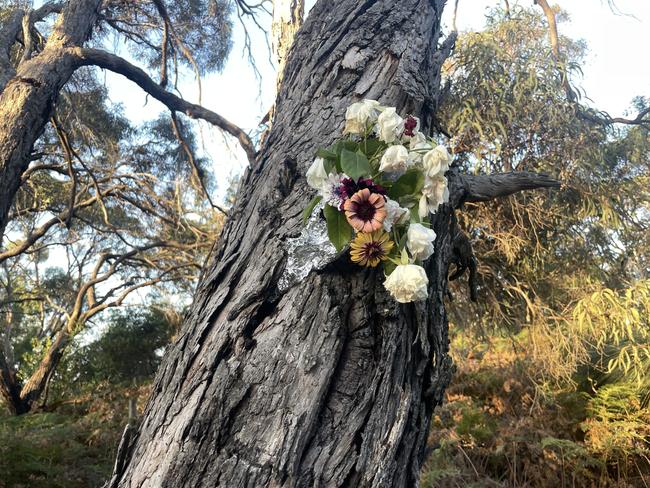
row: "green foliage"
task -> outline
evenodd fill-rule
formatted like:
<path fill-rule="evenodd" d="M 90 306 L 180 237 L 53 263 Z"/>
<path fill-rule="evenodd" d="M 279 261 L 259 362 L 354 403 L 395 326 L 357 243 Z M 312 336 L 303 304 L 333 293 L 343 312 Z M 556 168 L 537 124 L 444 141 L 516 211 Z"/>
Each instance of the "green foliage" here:
<path fill-rule="evenodd" d="M 600 387 L 588 405 L 588 417 L 582 425 L 586 433 L 586 441 L 590 449 L 599 455 L 607 462 L 622 463 L 629 458 L 635 456 L 646 459 L 650 454 L 650 410 L 642 406 L 639 397 L 637 385 L 629 383 L 618 383 Z"/>
<path fill-rule="evenodd" d="M 222 70 L 232 45 L 232 25 L 233 3 L 228 0 L 182 0 L 173 2 L 165 2 L 170 23 L 167 34 L 168 50 L 167 66 L 182 65 L 201 74 Z M 107 16 L 115 19 L 110 26 L 117 33 L 124 36 L 134 57 L 145 60 L 150 68 L 160 68 L 162 59 L 160 47 L 164 38 L 164 22 L 153 2 L 118 2 L 106 5 Z"/>
<path fill-rule="evenodd" d="M 471 405 L 462 407 L 460 413 L 460 418 L 457 422 L 455 427 L 456 431 L 461 438 L 469 442 L 474 442 L 481 444 L 493 441 L 496 433 L 496 422 L 484 413 L 484 411 Z"/>
<path fill-rule="evenodd" d="M 148 388 L 126 389 L 96 385 L 91 394 L 80 397 L 68 397 L 58 407 L 56 413 L 50 412 L 34 413 L 17 417 L 0 417 L 0 488 L 82 488 L 102 486 L 112 471 L 116 448 L 127 420 L 127 405 L 129 396 L 143 401 L 148 393 Z"/>
<path fill-rule="evenodd" d="M 424 185 L 424 176 L 421 171 L 408 171 L 398 178 L 390 188 L 388 195 L 391 198 L 397 200 L 398 198 L 419 193 Z"/>
<path fill-rule="evenodd" d="M 59 414 L 38 414 L 11 418 L 0 418 L 0 470 L 3 474 L 0 482 L 0 486 L 12 487 L 49 488 L 65 488 L 95 486 L 100 486 L 110 474 L 110 469 L 105 460 L 112 450 L 107 444 L 98 448 L 88 444 L 90 433 L 80 422 Z M 96 429 L 105 429 L 105 426 L 95 425 Z"/>
<path fill-rule="evenodd" d="M 67 376 L 75 381 L 85 383 L 90 385 L 107 381 L 114 384 L 140 382 L 153 376 L 161 360 L 163 351 L 169 343 L 177 325 L 166 311 L 156 307 L 143 309 L 132 308 L 113 311 L 107 321 L 105 330 L 98 339 L 75 350 L 67 362 Z"/>
<path fill-rule="evenodd" d="M 346 149 L 342 149 L 340 157 L 342 171 L 350 177 L 355 180 L 362 177 L 370 177 L 371 173 L 371 169 L 367 158 L 362 152 L 358 151 L 354 152 Z"/>
<path fill-rule="evenodd" d="M 461 34 L 444 74 L 451 84 L 439 118 L 455 144 L 456 159 L 465 171 L 483 173 L 524 170 L 550 173 L 563 181 L 562 191 L 528 193 L 477 205 L 468 204 L 458 219 L 470 238 L 479 263 L 481 305 L 470 304 L 458 284 L 451 286 L 456 299 L 448 305 L 453 326 L 458 333 L 459 374 L 434 432 L 446 453 L 433 456 L 429 468 L 439 476 L 433 486 L 477 484 L 481 486 L 619 486 L 617 480 L 637 487 L 649 471 L 648 418 L 650 355 L 648 347 L 650 254 L 650 132 L 647 126 L 618 127 L 600 122 L 604 116 L 579 102 L 568 102 L 561 73 L 548 45 L 547 26 L 539 9 L 512 8 L 508 17 L 499 8 L 491 12 L 485 31 Z M 573 82 L 579 74 L 586 45 L 562 37 L 563 64 Z M 494 444 L 476 442 L 485 426 L 485 416 L 497 422 Z M 633 102 L 634 110 L 647 108 L 649 100 L 638 96 Z M 501 347 L 511 343 L 510 353 Z"/>
<path fill-rule="evenodd" d="M 303 211 L 302 215 L 303 217 L 303 223 L 305 223 L 309 218 L 312 214 L 317 205 L 321 202 L 322 198 L 322 196 L 318 195 L 314 197 Z"/>
<path fill-rule="evenodd" d="M 327 223 L 327 228 L 329 240 L 333 244 L 337 251 L 341 251 L 351 240 L 353 233 L 353 229 L 347 221 L 344 214 L 337 209 L 329 205 L 324 205 L 324 213 Z"/>
<path fill-rule="evenodd" d="M 470 236 L 481 266 L 482 296 L 488 316 L 482 325 L 498 324 L 515 330 L 550 310 L 557 313 L 579 297 L 579 284 L 589 280 L 616 287 L 647 272 L 647 246 L 640 245 L 650 226 L 650 217 L 646 210 L 650 197 L 648 188 L 650 143 L 647 127 L 620 128 L 604 125 L 586 116 L 591 109 L 567 101 L 562 80 L 548 45 L 546 25 L 538 9 L 514 8 L 508 18 L 499 10 L 493 11 L 485 31 L 461 34 L 454 54 L 447 64 L 446 75 L 451 85 L 440 116 L 455 145 L 456 158 L 469 172 L 536 171 L 552 174 L 564 182 L 563 191 L 527 193 L 479 205 L 469 205 L 458 219 Z M 567 64 L 577 73 L 585 48 L 584 44 L 561 38 Z M 475 317 L 475 313 L 459 311 L 457 317 Z M 457 302 L 468 308 L 467 302 Z"/>

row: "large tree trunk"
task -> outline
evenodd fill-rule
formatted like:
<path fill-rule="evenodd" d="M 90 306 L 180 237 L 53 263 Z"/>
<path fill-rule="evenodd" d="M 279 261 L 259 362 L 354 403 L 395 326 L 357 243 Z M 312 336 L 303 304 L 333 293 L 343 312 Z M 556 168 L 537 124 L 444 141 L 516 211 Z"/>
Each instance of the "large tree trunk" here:
<path fill-rule="evenodd" d="M 52 109 L 61 89 L 68 81 L 78 66 L 78 57 L 67 48 L 83 45 L 90 35 L 98 15 L 98 10 L 101 0 L 71 0 L 61 14 L 42 52 L 30 59 L 21 62 L 16 73 L 13 72 L 6 55 L 16 35 L 16 22 L 9 23 L 5 35 L 0 35 L 0 68 L 4 71 L 0 76 L 0 235 L 4 233 L 8 214 L 21 181 L 22 174 L 27 169 L 34 144 L 41 135 L 52 113 Z M 14 75 L 10 80 L 8 74 Z M 8 27 L 12 27 L 11 34 Z"/>
<path fill-rule="evenodd" d="M 433 408 L 441 402 L 453 368 L 448 352 L 447 321 L 444 304 L 450 260 L 471 268 L 471 250 L 457 230 L 453 211 L 465 201 L 482 201 L 526 189 L 558 185 L 547 177 L 521 173 L 478 177 L 460 176 L 454 167 L 448 174 L 451 199 L 431 221 L 437 236 L 434 255 L 425 264 L 430 283 L 428 301 L 400 306 L 385 293 L 382 271 L 352 266 L 346 252 L 313 270 L 300 281 L 286 285 L 288 253 L 302 229 L 301 213 L 309 198 L 304 175 L 316 149 L 340 137 L 346 106 L 364 96 L 421 116 L 423 131 L 430 130 L 437 103 L 441 65 L 450 53 L 453 37 L 438 46 L 443 0 L 319 0 L 299 32 L 289 56 L 272 129 L 259 156 L 242 181 L 235 208 L 225 228 L 212 263 L 203 277 L 179 338 L 164 359 L 141 422 L 132 435 L 128 427 L 119 448 L 111 487 L 417 487 Z"/>
<path fill-rule="evenodd" d="M 435 217 L 436 252 L 426 265 L 430 279 L 430 301 L 400 306 L 385 293 L 383 272 L 351 266 L 345 256 L 285 290 L 277 286 L 286 265 L 285 241 L 301 232 L 301 212 L 310 197 L 303 176 L 317 147 L 327 145 L 340 136 L 346 107 L 360 97 L 373 98 L 422 117 L 425 132 L 430 129 L 438 92 L 440 67 L 450 51 L 450 42 L 439 48 L 440 18 L 445 0 L 320 0 L 312 10 L 291 51 L 278 101 L 274 124 L 259 158 L 243 179 L 236 206 L 223 233 L 211 268 L 206 272 L 179 339 L 166 356 L 140 426 L 129 447 L 120 449 L 112 486 L 144 487 L 389 486 L 417 486 L 432 410 L 440 402 L 452 372 L 443 299 L 451 250 L 451 208 L 445 208 Z"/>

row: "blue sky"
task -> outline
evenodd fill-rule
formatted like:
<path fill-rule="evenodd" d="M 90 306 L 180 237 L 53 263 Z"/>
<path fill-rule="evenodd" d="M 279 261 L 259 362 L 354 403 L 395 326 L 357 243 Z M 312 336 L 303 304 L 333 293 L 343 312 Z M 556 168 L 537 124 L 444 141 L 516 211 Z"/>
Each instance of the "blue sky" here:
<path fill-rule="evenodd" d="M 650 63 L 646 62 L 647 33 L 650 28 L 650 0 L 614 0 L 619 13 L 613 12 L 606 0 L 563 0 L 560 4 L 570 17 L 570 21 L 559 24 L 560 34 L 587 41 L 589 49 L 581 85 L 586 91 L 592 105 L 615 116 L 623 115 L 628 108 L 632 98 L 637 95 L 650 96 Z M 262 81 L 257 80 L 242 50 L 242 29 L 236 22 L 235 31 L 235 45 L 223 73 L 209 75 L 202 80 L 202 104 L 248 130 L 254 129 L 271 106 L 275 95 L 275 71 L 271 63 L 262 34 L 251 29 L 257 66 L 262 73 Z M 243 152 L 232 139 L 225 138 L 207 123 L 198 124 L 203 147 L 212 157 L 216 179 L 220 184 L 215 196 L 222 199 L 227 186 L 228 177 L 240 173 L 247 163 Z M 159 103 L 145 96 L 139 88 L 120 76 L 107 73 L 106 80 L 112 101 L 123 104 L 127 115 L 136 122 L 154 118 L 163 108 Z M 460 0 L 457 23 L 459 30 L 481 30 L 487 9 L 497 4 L 499 0 Z M 192 76 L 188 76 L 182 84 L 181 92 L 189 100 L 197 103 L 198 91 Z M 449 0 L 443 21 L 446 32 L 450 30 L 453 0 Z M 511 5 L 531 6 L 534 0 L 510 0 Z M 307 0 L 307 9 L 315 2 Z M 264 23 L 270 26 L 270 19 L 263 19 Z"/>

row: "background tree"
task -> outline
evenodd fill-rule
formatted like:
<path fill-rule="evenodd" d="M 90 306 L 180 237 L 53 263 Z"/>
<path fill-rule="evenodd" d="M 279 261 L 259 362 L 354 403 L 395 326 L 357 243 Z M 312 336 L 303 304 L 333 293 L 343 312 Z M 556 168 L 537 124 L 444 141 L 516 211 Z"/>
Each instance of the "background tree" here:
<path fill-rule="evenodd" d="M 554 46 L 547 38 L 547 20 L 540 9 L 513 7 L 509 12 L 496 9 L 488 15 L 485 31 L 462 33 L 444 70 L 448 89 L 438 116 L 443 131 L 453 134 L 458 160 L 467 172 L 504 171 L 545 171 L 560 175 L 566 190 L 541 197 L 533 192 L 479 205 L 467 203 L 458 221 L 469 237 L 477 259 L 478 302 L 471 302 L 464 284 L 452 287 L 454 299 L 449 306 L 458 358 L 473 358 L 459 365 L 460 373 L 449 404 L 438 416 L 458 416 L 459 422 L 442 422 L 454 432 L 433 436 L 432 441 L 448 445 L 431 461 L 430 476 L 439 476 L 430 486 L 476 481 L 486 485 L 502 479 L 541 486 L 560 484 L 565 473 L 581 485 L 597 481 L 606 487 L 614 478 L 638 482 L 648 473 L 647 414 L 648 385 L 645 379 L 650 363 L 645 338 L 648 276 L 649 178 L 650 121 L 645 117 L 615 118 L 585 106 L 578 83 L 586 45 L 559 35 L 556 43 L 564 64 L 559 70 Z M 648 102 L 642 96 L 635 99 L 629 112 L 644 115 Z M 467 469 L 456 476 L 443 474 L 446 469 L 460 465 Z M 564 451 L 567 463 L 553 464 Z M 560 29 L 565 14 L 556 9 Z M 567 97 L 566 73 L 573 98 Z"/>
<path fill-rule="evenodd" d="M 478 206 L 469 204 L 461 220 L 479 256 L 482 292 L 493 313 L 484 317 L 486 323 L 527 323 L 546 305 L 558 310 L 569 301 L 572 284 L 587 280 L 601 282 L 608 286 L 619 286 L 639 274 L 637 260 L 644 262 L 643 247 L 637 245 L 650 224 L 646 210 L 649 197 L 647 189 L 648 167 L 646 162 L 648 122 L 625 129 L 583 115 L 591 110 L 566 98 L 562 73 L 556 69 L 553 54 L 544 35 L 547 28 L 541 16 L 534 10 L 515 8 L 507 18 L 499 9 L 493 12 L 484 31 L 462 35 L 446 70 L 450 89 L 439 114 L 446 132 L 454 134 L 457 156 L 467 171 L 536 171 L 557 172 L 569 188 L 547 199 L 535 194 L 520 195 Z M 562 37 L 561 42 L 569 71 L 577 74 L 586 46 Z M 643 110 L 646 102 L 640 97 L 637 108 Z M 459 320 L 473 316 L 462 311 Z"/>
<path fill-rule="evenodd" d="M 33 147 L 50 121 L 61 91 L 82 66 L 96 66 L 116 72 L 128 78 L 150 95 L 163 103 L 173 113 L 179 112 L 194 118 L 204 119 L 235 137 L 251 159 L 256 152 L 247 133 L 217 114 L 198 105 L 190 103 L 166 89 L 171 73 L 177 80 L 178 68 L 189 64 L 198 74 L 220 68 L 229 47 L 229 2 L 188 0 L 169 7 L 162 1 L 146 2 L 132 2 L 93 0 L 73 0 L 65 3 L 49 1 L 36 10 L 15 2 L 3 2 L 2 35 L 0 42 L 0 54 L 3 69 L 0 81 L 0 120 L 4 121 L 0 135 L 0 231 L 4 232 L 9 211 L 24 174 L 33 159 Z M 126 42 L 133 53 L 146 62 L 145 68 L 160 68 L 160 82 L 156 83 L 143 70 L 126 59 L 101 49 L 103 41 L 110 37 Z M 37 25 L 54 14 L 58 15 L 47 37 L 37 29 Z"/>
<path fill-rule="evenodd" d="M 71 339 L 106 308 L 122 305 L 135 290 L 165 287 L 171 293 L 187 293 L 222 221 L 223 211 L 210 196 L 214 186 L 209 170 L 210 161 L 198 157 L 191 127 L 181 114 L 209 121 L 237 138 L 251 158 L 254 150 L 248 135 L 215 113 L 177 97 L 179 77 L 189 68 L 198 76 L 221 69 L 231 46 L 232 14 L 235 5 L 240 15 L 252 15 L 262 7 L 227 1 L 152 2 L 79 1 L 47 2 L 35 10 L 32 3 L 5 1 L 0 6 L 2 72 L 0 82 L 0 228 L 3 234 L 0 262 L 3 266 L 4 295 L 0 296 L 6 322 L 0 333 L 4 346 L 0 361 L 0 393 L 13 413 L 27 413 L 42 394 Z M 125 75 L 169 108 L 170 115 L 139 128 L 132 127 L 117 107 L 106 105 L 107 89 L 98 81 L 97 64 Z M 145 69 L 159 71 L 157 84 L 141 68 L 100 48 L 125 43 L 130 56 L 142 61 Z M 36 347 L 28 368 L 15 349 L 19 344 Z"/>
<path fill-rule="evenodd" d="M 301 212 L 307 201 L 304 173 L 317 147 L 329 144 L 339 135 L 346 107 L 360 97 L 375 98 L 421 117 L 424 132 L 429 130 L 437 107 L 439 71 L 453 44 L 453 36 L 438 45 L 443 1 L 370 2 L 320 1 L 314 6 L 296 38 L 288 59 L 272 127 L 257 160 L 242 180 L 236 204 L 177 342 L 166 356 L 157 377 L 154 392 L 135 435 L 126 434 L 120 448 L 112 486 L 232 485 L 237 486 L 414 486 L 418 481 L 432 408 L 440 402 L 453 368 L 447 354 L 447 324 L 443 300 L 456 236 L 452 211 L 464 201 L 479 201 L 525 189 L 556 185 L 553 180 L 525 173 L 480 177 L 461 176 L 455 168 L 449 175 L 452 201 L 432 219 L 437 238 L 435 257 L 428 262 L 430 301 L 400 307 L 383 291 L 383 277 L 373 270 L 349 272 L 345 255 L 297 283 L 282 287 L 278 285 L 286 267 L 287 242 L 301 233 Z"/>
<path fill-rule="evenodd" d="M 105 309 L 122 305 L 136 290 L 157 288 L 182 297 L 189 292 L 224 216 L 204 200 L 214 186 L 206 169 L 208 161 L 197 157 L 193 136 L 178 117 L 163 117 L 138 129 L 131 127 L 118 108 L 105 105 L 106 93 L 90 71 L 77 76 L 66 90 L 49 127 L 37 143 L 38 158 L 23 175 L 22 185 L 14 204 L 0 254 L 4 326 L 0 334 L 4 345 L 0 358 L 0 390 L 7 405 L 13 413 L 25 413 L 33 407 L 48 384 L 64 352 L 76 334 Z M 27 366 L 15 349 L 18 343 L 32 345 L 31 365 Z"/>

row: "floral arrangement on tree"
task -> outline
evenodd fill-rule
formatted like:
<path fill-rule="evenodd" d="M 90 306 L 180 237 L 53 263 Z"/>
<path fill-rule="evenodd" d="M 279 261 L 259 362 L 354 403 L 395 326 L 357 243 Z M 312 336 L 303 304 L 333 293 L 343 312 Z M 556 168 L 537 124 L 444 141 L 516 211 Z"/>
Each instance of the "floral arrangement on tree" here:
<path fill-rule="evenodd" d="M 306 175 L 308 184 L 319 192 L 303 212 L 306 220 L 322 202 L 329 240 L 339 252 L 349 244 L 351 261 L 361 266 L 375 267 L 381 263 L 387 277 L 384 286 L 398 302 L 405 303 L 426 299 L 428 292 L 428 278 L 421 264 L 434 253 L 435 232 L 431 228 L 429 216 L 436 212 L 441 204 L 448 202 L 449 194 L 445 173 L 449 168 L 452 158 L 444 146 L 438 145 L 419 131 L 420 123 L 418 118 L 410 115 L 402 118 L 393 107 L 384 107 L 374 100 L 364 100 L 348 106 L 343 139 L 326 149 L 319 149 L 313 162 Z"/>

